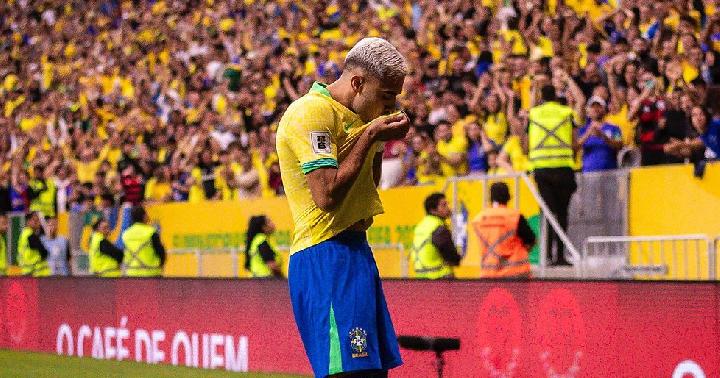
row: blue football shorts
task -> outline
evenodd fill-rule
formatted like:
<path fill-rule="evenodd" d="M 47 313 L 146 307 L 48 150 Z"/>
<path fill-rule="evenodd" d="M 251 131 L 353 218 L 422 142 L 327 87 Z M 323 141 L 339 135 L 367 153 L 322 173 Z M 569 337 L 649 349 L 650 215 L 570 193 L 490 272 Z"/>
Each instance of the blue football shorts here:
<path fill-rule="evenodd" d="M 337 236 L 291 255 L 289 269 L 289 286 L 294 315 L 306 352 L 316 377 L 361 370 L 388 370 L 402 364 L 397 338 L 389 314 L 376 264 L 364 232 L 344 231 Z"/>

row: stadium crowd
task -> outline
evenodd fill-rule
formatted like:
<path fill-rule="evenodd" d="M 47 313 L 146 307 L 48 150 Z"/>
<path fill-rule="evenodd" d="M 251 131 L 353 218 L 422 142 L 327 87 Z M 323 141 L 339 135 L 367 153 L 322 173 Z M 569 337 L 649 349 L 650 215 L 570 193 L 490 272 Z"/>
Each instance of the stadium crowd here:
<path fill-rule="evenodd" d="M 720 157 L 720 109 L 715 85 L 720 84 L 720 0 L 625 1 L 613 0 L 446 1 L 428 0 L 311 1 L 275 0 L 98 0 L 48 1 L 8 0 L 0 6 L 0 211 L 39 210 L 51 216 L 58 211 L 82 210 L 122 203 L 219 200 L 283 194 L 275 148 L 275 128 L 287 104 L 307 92 L 314 81 L 332 82 L 339 76 L 345 52 L 363 36 L 381 36 L 393 42 L 407 58 L 411 70 L 398 105 L 410 115 L 413 125 L 407 138 L 385 144 L 383 186 L 424 184 L 453 176 L 527 171 L 526 136 L 528 110 L 537 103 L 539 88 L 551 82 L 562 101 L 573 107 L 579 120 L 576 144 L 579 170 L 592 171 L 616 168 L 622 150 L 621 163 L 646 165 L 703 161 Z"/>

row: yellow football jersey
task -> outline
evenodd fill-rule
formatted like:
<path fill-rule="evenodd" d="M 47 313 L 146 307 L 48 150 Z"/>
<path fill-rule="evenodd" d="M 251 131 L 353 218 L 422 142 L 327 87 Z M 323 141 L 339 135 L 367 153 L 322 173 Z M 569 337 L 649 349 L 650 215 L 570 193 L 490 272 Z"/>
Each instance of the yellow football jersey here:
<path fill-rule="evenodd" d="M 277 134 L 277 149 L 282 179 L 295 226 L 291 253 L 299 251 L 331 238 L 359 221 L 368 219 L 384 212 L 374 181 L 372 168 L 374 153 L 382 143 L 376 142 L 365 160 L 358 176 L 342 202 L 330 212 L 322 211 L 313 200 L 305 175 L 318 168 L 337 167 L 347 157 L 355 143 L 367 126 L 356 114 L 338 102 L 332 99 L 329 92 L 323 84 L 315 83 L 309 93 L 292 103 L 285 112 L 279 123 Z"/>

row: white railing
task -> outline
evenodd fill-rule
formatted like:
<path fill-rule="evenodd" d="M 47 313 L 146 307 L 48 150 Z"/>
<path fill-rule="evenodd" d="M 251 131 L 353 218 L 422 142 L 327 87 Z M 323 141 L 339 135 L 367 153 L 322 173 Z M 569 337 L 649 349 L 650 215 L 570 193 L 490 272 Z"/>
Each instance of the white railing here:
<path fill-rule="evenodd" d="M 717 243 L 720 238 L 714 239 L 702 234 L 693 234 L 689 235 L 631 236 L 600 236 L 587 238 L 583 244 L 582 263 L 582 278 L 621 278 L 632 279 L 637 278 L 658 279 L 693 280 L 715 280 L 717 271 L 716 262 L 716 253 Z"/>
<path fill-rule="evenodd" d="M 199 277 L 205 277 L 204 261 L 207 256 L 218 255 L 229 255 L 231 262 L 230 266 L 231 272 L 230 277 L 240 278 L 240 254 L 244 254 L 245 246 L 236 246 L 238 247 L 204 248 L 178 248 L 168 250 L 168 254 L 177 256 L 188 255 L 194 256 L 196 264 L 196 271 L 194 276 Z M 409 255 L 404 247 L 403 243 L 389 244 L 371 244 L 372 250 L 397 250 L 399 257 L 399 264 L 401 277 L 405 278 L 409 277 Z M 288 252 L 290 248 L 286 245 L 277 247 L 278 252 Z"/>

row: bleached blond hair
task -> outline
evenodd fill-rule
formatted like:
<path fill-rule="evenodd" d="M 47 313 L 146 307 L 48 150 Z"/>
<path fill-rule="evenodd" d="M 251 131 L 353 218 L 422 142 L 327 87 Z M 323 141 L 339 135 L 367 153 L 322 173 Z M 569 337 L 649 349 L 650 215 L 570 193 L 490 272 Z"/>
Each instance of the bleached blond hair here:
<path fill-rule="evenodd" d="M 348 53 L 345 59 L 345 68 L 359 68 L 383 81 L 386 80 L 401 80 L 407 75 L 408 71 L 406 60 L 402 54 L 389 42 L 382 38 L 373 37 L 364 38 L 356 43 Z"/>

